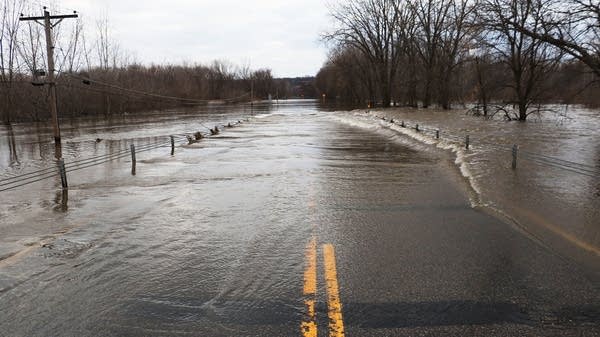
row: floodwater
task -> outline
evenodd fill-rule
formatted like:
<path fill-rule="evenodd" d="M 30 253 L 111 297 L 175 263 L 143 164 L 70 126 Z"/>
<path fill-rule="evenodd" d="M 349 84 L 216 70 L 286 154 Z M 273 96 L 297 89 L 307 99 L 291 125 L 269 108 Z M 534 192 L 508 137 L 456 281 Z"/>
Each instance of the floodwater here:
<path fill-rule="evenodd" d="M 600 131 L 600 111 L 578 107 L 550 106 L 551 111 L 540 116 L 532 115 L 527 123 L 507 122 L 499 118 L 491 120 L 466 114 L 464 110 L 449 111 L 400 109 L 388 111 L 354 112 L 349 122 L 368 126 L 374 123 L 379 127 L 396 131 L 437 147 L 454 152 L 457 165 L 473 190 L 472 203 L 474 207 L 483 207 L 518 224 L 522 228 L 563 253 L 584 263 L 589 257 L 591 265 L 600 255 Z M 512 147 L 518 144 L 517 169 L 512 170 Z M 470 147 L 466 151 L 466 138 L 469 134 Z M 440 140 L 436 139 L 435 130 L 440 130 Z M 413 130 L 418 123 L 420 132 Z M 401 128 L 402 120 L 407 127 Z M 395 119 L 393 124 L 388 122 Z"/>
<path fill-rule="evenodd" d="M 327 335 L 330 278 L 322 275 L 324 244 L 335 248 L 342 310 L 348 336 L 428 335 L 464 336 L 575 336 L 600 334 L 600 293 L 596 271 L 563 258 L 534 237 L 471 206 L 468 202 L 479 195 L 457 167 L 454 154 L 403 134 L 365 112 L 331 112 L 314 101 L 302 100 L 240 107 L 110 119 L 63 121 L 63 154 L 67 165 L 112 154 L 111 160 L 84 161 L 67 168 L 69 194 L 62 193 L 59 175 L 1 193 L 0 216 L 0 336 L 109 335 L 299 336 L 306 314 L 307 243 L 316 242 L 315 309 L 319 335 Z M 19 124 L 0 132 L 0 179 L 11 179 L 55 165 L 50 130 L 39 125 Z M 511 185 L 515 194 L 543 191 L 553 178 L 524 164 L 534 176 L 499 173 L 498 184 Z M 580 180 L 558 184 L 565 191 L 592 192 L 563 199 L 567 203 L 585 200 L 582 210 L 597 202 L 593 186 L 572 187 Z M 190 145 L 181 135 L 202 131 L 219 124 L 222 133 Z M 475 154 L 465 154 L 476 181 L 489 164 Z M 134 176 L 128 150 L 133 142 L 139 150 Z M 581 159 L 589 154 L 587 145 L 580 145 L 584 149 L 566 159 Z M 481 184 L 481 198 L 492 199 L 502 192 L 489 193 Z M 597 210 L 591 209 L 581 219 L 599 220 Z M 177 135 L 175 153 L 171 156 L 170 135 Z M 547 138 L 558 130 L 550 125 Z M 475 135 L 473 153 L 479 154 Z M 549 204 L 530 212 L 555 207 Z M 223 124 L 241 122 L 228 129 Z M 573 217 L 574 226 L 585 226 Z M 471 124 L 483 128 L 479 120 Z M 506 176 L 516 176 L 509 184 Z"/>
<path fill-rule="evenodd" d="M 56 170 L 55 151 L 51 128 L 45 123 L 19 123 L 0 129 L 0 190 L 11 188 L 41 178 L 39 182 L 3 192 L 2 200 L 11 200 L 0 205 L 0 213 L 3 221 L 0 227 L 0 257 L 4 257 L 34 243 L 41 242 L 48 235 L 77 225 L 55 221 L 55 217 L 79 212 L 77 195 L 87 190 L 104 185 L 108 190 L 111 184 L 118 184 L 118 179 L 131 171 L 130 144 L 137 146 L 136 170 L 158 154 L 170 154 L 171 146 L 169 136 L 175 135 L 176 145 L 187 144 L 185 136 L 200 132 L 206 135 L 209 129 L 217 126 L 222 129 L 224 123 L 236 123 L 241 120 L 271 110 L 270 104 L 258 106 L 216 106 L 197 110 L 157 112 L 141 115 L 112 116 L 105 118 L 82 118 L 62 121 L 61 132 L 63 140 L 62 153 L 68 172 L 67 183 L 72 186 L 66 195 L 61 192 L 60 178 Z"/>

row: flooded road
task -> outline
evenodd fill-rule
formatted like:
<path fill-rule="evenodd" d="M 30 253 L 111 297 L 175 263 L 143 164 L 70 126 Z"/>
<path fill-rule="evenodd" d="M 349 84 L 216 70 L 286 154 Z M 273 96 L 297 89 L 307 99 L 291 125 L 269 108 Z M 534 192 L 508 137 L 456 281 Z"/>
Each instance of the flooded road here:
<path fill-rule="evenodd" d="M 570 257 L 593 267 L 600 256 L 600 132 L 600 111 L 576 106 L 548 106 L 551 111 L 540 116 L 532 115 L 527 123 L 507 122 L 499 118 L 490 120 L 465 114 L 465 110 L 458 109 L 453 111 L 398 109 L 357 113 L 352 114 L 354 121 L 391 129 L 439 148 L 448 149 L 456 154 L 456 163 L 477 194 L 472 200 L 473 206 L 486 208 L 503 216 Z M 511 169 L 513 145 L 517 145 L 517 169 Z M 470 136 L 470 148 L 465 150 L 466 135 Z M 440 130 L 440 139 L 436 139 L 435 130 Z M 415 125 L 420 125 L 420 132 L 414 131 Z M 391 118 L 397 119 L 393 126 L 389 122 Z M 386 116 L 387 122 L 375 116 Z M 404 120 L 406 128 L 399 126 Z"/>
<path fill-rule="evenodd" d="M 135 176 L 126 157 L 70 173 L 68 202 L 63 201 L 58 177 L 2 193 L 0 237 L 7 258 L 0 262 L 0 336 L 108 335 L 131 336 L 405 336 L 424 335 L 447 336 L 600 336 L 600 283 L 596 271 L 575 264 L 517 228 L 470 207 L 470 191 L 449 153 L 387 129 L 354 126 L 340 121 L 340 113 L 322 112 L 313 101 L 291 101 L 275 106 L 236 111 L 229 115 L 194 116 L 151 123 L 122 122 L 63 137 L 67 142 L 66 161 L 126 149 L 134 139 L 138 146 L 172 134 L 190 133 L 207 126 L 241 120 L 241 124 L 189 146 L 180 140 L 172 157 L 169 146 L 154 148 L 138 156 Z M 18 165 L 8 156 L 2 161 L 8 176 L 53 163 L 42 143 L 25 145 L 28 134 L 16 128 L 14 142 L 19 157 Z"/>

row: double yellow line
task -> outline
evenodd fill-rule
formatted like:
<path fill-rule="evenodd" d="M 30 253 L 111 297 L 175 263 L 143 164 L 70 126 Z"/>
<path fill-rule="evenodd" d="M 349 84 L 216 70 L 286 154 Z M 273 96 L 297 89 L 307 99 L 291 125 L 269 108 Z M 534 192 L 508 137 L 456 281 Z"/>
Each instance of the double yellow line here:
<path fill-rule="evenodd" d="M 324 243 L 323 247 L 324 268 L 326 284 L 328 305 L 329 333 L 330 337 L 344 337 L 344 327 L 342 313 L 342 306 L 339 294 L 339 287 L 337 277 L 335 254 L 333 245 Z M 317 331 L 316 312 L 315 308 L 317 292 L 317 243 L 315 237 L 306 246 L 306 267 L 304 273 L 304 284 L 303 291 L 306 310 L 306 316 L 301 325 L 301 329 L 303 337 L 317 337 Z"/>

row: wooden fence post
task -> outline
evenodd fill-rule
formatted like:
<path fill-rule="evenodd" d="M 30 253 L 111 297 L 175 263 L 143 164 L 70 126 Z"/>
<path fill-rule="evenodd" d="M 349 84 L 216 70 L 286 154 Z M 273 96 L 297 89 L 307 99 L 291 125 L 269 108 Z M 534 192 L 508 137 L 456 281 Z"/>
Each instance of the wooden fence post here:
<path fill-rule="evenodd" d="M 131 171 L 132 175 L 136 175 L 136 160 L 135 145 L 131 143 L 130 147 L 132 163 Z"/>
<path fill-rule="evenodd" d="M 518 145 L 514 144 L 512 150 L 512 169 L 516 169 L 517 167 L 517 163 L 518 149 Z"/>
<path fill-rule="evenodd" d="M 68 185 L 66 171 L 64 160 L 62 158 L 58 160 L 59 175 L 60 174 L 62 188 L 63 190 L 67 190 L 68 189 Z"/>

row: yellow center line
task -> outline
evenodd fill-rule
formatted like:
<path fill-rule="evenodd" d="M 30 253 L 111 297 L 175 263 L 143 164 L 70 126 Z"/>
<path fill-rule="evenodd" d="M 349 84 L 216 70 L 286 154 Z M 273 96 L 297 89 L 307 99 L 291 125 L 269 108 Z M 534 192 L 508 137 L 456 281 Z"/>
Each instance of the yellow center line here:
<path fill-rule="evenodd" d="M 328 304 L 329 330 L 329 337 L 344 337 L 344 328 L 342 314 L 342 307 L 339 292 L 334 247 L 330 244 L 325 244 L 323 247 L 324 262 Z"/>
<path fill-rule="evenodd" d="M 304 274 L 304 287 L 303 291 L 304 295 L 316 295 L 317 274 L 316 267 L 317 263 L 316 242 L 316 238 L 312 238 L 308 244 L 306 250 L 306 268 Z"/>
<path fill-rule="evenodd" d="M 303 293 L 305 297 L 306 317 L 301 324 L 301 330 L 304 337 L 316 337 L 317 335 L 316 313 L 315 309 L 317 282 L 317 249 L 316 238 L 313 237 L 311 241 L 307 244 L 306 251 L 306 268 L 304 272 L 304 282 Z"/>

